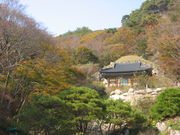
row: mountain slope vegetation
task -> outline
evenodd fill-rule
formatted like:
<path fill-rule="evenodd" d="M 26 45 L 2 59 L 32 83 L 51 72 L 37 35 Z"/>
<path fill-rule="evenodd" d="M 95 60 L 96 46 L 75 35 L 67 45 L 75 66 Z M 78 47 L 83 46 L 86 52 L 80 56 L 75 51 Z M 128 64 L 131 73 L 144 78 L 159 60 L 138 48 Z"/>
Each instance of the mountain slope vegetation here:
<path fill-rule="evenodd" d="M 83 46 L 88 48 L 92 50 L 94 54 L 98 57 L 100 66 L 105 66 L 123 56 L 130 55 L 137 55 L 154 62 L 159 65 L 163 70 L 163 74 L 171 77 L 172 79 L 177 80 L 179 77 L 179 68 L 180 66 L 178 61 L 180 60 L 179 54 L 180 44 L 180 19 L 179 15 L 180 9 L 179 5 L 180 1 L 178 0 L 148 0 L 143 3 L 140 8 L 134 11 L 129 15 L 123 16 L 122 21 L 122 27 L 118 28 L 114 28 L 97 31 L 90 32 L 87 34 L 83 34 L 83 36 L 75 35 L 73 37 L 69 36 L 64 36 L 56 37 L 57 44 L 62 46 L 73 55 L 73 54 L 79 47 Z"/>
<path fill-rule="evenodd" d="M 11 134 L 26 135 L 33 135 L 37 134 L 42 135 L 79 135 L 96 134 L 100 135 L 109 134 L 119 134 L 123 133 L 128 129 L 132 135 L 137 134 L 146 130 L 152 129 L 154 134 L 157 135 L 157 131 L 153 127 L 153 123 L 159 120 L 175 117 L 179 114 L 179 104 L 174 104 L 173 101 L 179 101 L 179 88 L 168 89 L 155 100 L 159 100 L 152 110 L 152 112 L 142 105 L 140 110 L 129 104 L 120 100 L 114 101 L 109 100 L 104 87 L 97 79 L 97 74 L 100 68 L 106 66 L 115 61 L 125 61 L 142 60 L 146 62 L 152 61 L 152 65 L 158 65 L 160 74 L 155 77 L 163 82 L 163 77 L 172 82 L 180 82 L 180 40 L 180 0 L 148 0 L 144 2 L 140 8 L 127 15 L 122 18 L 122 27 L 93 31 L 86 27 L 79 28 L 74 31 L 70 31 L 60 36 L 54 37 L 45 30 L 32 18 L 26 15 L 22 7 L 23 7 L 18 0 L 2 0 L 0 3 L 0 134 L 7 135 Z M 165 103 L 170 103 L 176 105 L 176 112 L 171 115 L 170 107 Z M 171 101 L 163 102 L 166 94 Z M 142 108 L 146 108 L 146 112 L 150 112 L 147 114 L 143 113 Z M 158 107 L 163 104 L 163 111 Z M 167 115 L 162 115 L 162 113 L 167 113 Z M 154 117 L 157 113 L 158 118 Z"/>

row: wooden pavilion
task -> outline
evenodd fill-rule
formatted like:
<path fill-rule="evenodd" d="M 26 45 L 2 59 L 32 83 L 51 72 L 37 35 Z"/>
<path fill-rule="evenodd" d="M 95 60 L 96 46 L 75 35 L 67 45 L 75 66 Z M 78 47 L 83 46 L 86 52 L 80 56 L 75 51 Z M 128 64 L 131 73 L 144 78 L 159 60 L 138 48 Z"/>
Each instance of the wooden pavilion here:
<path fill-rule="evenodd" d="M 113 67 L 109 68 L 105 68 L 100 70 L 100 78 L 104 80 L 103 83 L 104 83 L 106 87 L 113 87 L 128 86 L 132 86 L 137 85 L 136 80 L 135 82 L 135 77 L 141 74 L 146 73 L 150 75 L 152 74 L 152 67 L 150 66 L 144 65 L 140 62 L 134 62 L 132 63 L 129 62 L 125 63 L 115 63 Z"/>

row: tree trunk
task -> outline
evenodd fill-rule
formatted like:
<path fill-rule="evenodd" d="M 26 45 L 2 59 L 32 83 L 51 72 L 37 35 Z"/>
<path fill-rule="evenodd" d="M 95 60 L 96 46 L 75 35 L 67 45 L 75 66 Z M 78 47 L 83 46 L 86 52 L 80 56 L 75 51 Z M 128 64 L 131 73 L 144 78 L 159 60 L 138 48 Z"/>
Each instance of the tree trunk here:
<path fill-rule="evenodd" d="M 108 135 L 111 129 L 111 125 L 112 125 L 110 122 L 108 129 L 106 133 L 106 135 Z"/>
<path fill-rule="evenodd" d="M 100 131 L 101 135 L 105 135 L 103 133 L 102 126 L 103 122 L 101 122 L 99 128 L 100 126 Z"/>

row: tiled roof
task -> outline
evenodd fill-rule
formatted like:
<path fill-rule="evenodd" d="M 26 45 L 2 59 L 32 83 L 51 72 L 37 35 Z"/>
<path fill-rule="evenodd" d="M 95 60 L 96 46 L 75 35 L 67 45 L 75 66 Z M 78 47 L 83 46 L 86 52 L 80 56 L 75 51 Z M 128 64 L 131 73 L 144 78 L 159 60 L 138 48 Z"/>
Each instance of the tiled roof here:
<path fill-rule="evenodd" d="M 102 69 L 101 68 L 100 73 L 120 73 L 129 72 L 144 71 L 151 69 L 153 69 L 149 66 L 142 65 L 140 62 L 135 62 L 133 63 L 118 63 L 114 64 L 114 67 L 110 68 Z"/>

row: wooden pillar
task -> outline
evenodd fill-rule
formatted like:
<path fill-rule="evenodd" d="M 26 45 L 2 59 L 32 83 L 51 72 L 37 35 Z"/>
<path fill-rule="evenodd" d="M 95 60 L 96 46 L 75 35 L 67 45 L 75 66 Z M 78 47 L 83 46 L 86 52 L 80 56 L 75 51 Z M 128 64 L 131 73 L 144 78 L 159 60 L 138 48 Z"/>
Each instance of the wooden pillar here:
<path fill-rule="evenodd" d="M 132 83 L 131 78 L 128 78 L 128 86 L 132 86 Z"/>
<path fill-rule="evenodd" d="M 119 80 L 119 86 L 121 86 L 121 78 L 123 77 L 120 77 Z"/>
<path fill-rule="evenodd" d="M 131 86 L 134 86 L 133 79 L 132 77 L 131 80 Z"/>
<path fill-rule="evenodd" d="M 118 78 L 116 78 L 116 87 L 118 87 Z"/>
<path fill-rule="evenodd" d="M 108 77 L 108 88 L 110 85 L 110 79 Z"/>

